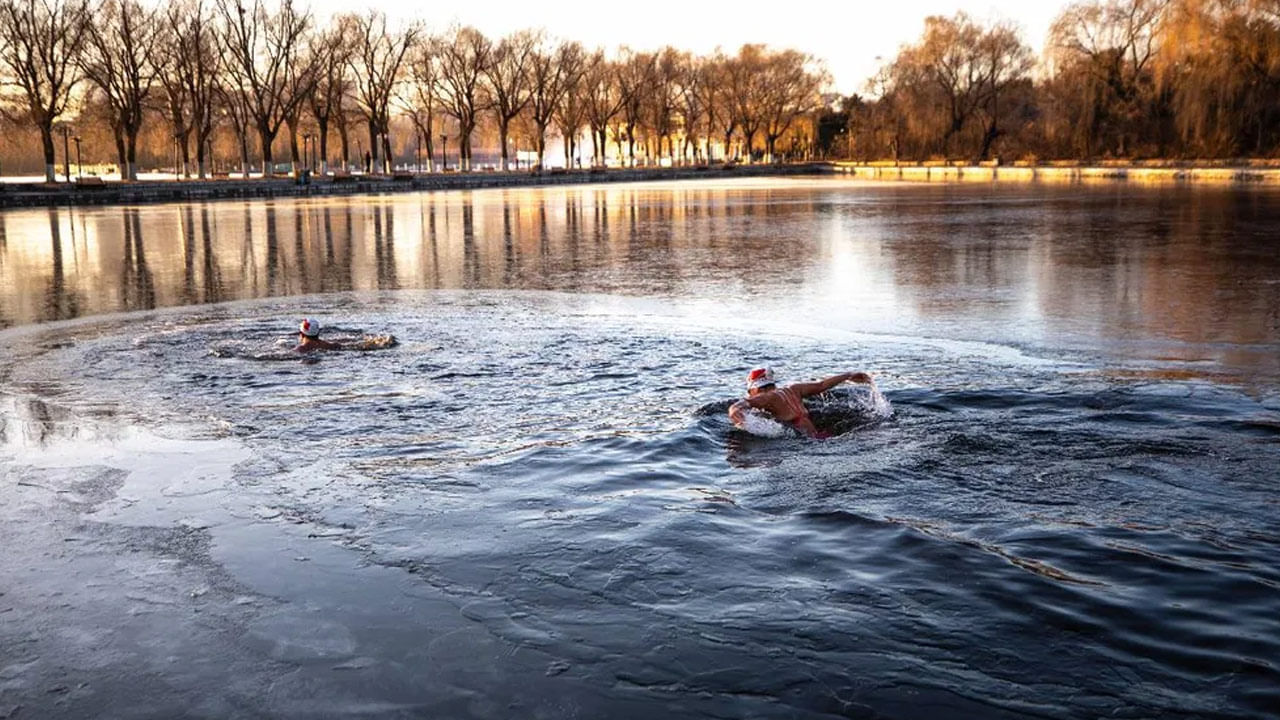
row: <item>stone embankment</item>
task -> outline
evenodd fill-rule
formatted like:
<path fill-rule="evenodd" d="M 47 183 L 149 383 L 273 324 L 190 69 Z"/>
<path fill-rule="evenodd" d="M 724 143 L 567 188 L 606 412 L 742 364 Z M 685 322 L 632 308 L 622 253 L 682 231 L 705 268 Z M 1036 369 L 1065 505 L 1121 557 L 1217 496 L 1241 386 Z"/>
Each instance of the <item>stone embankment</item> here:
<path fill-rule="evenodd" d="M 1263 183 L 1280 185 L 1280 168 L 1267 165 L 1180 165 L 1171 163 L 1082 165 L 1072 164 L 1026 165 L 1000 165 L 996 164 L 960 165 L 941 163 L 925 163 L 913 164 L 836 162 L 832 165 L 836 171 L 861 179 L 878 180 L 973 182 L 1011 181 L 1018 182 L 1055 182 L 1124 181 L 1150 183 Z"/>
<path fill-rule="evenodd" d="M 143 181 L 126 183 L 112 182 L 0 184 L 0 207 L 124 204 L 222 199 L 373 194 L 412 191 L 544 186 L 566 184 L 636 182 L 832 173 L 833 169 L 829 163 L 800 163 L 780 165 L 748 165 L 720 164 L 662 168 L 604 169 L 530 172 L 492 172 L 409 174 L 386 176 L 351 175 L 310 178 L 306 183 L 290 177 L 277 178 Z"/>

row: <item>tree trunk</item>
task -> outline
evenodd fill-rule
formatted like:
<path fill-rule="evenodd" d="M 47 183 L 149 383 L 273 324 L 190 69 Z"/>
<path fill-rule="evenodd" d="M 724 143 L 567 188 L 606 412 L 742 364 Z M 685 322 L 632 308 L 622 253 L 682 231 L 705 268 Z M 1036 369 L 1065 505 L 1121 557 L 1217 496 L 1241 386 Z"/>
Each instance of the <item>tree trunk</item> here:
<path fill-rule="evenodd" d="M 501 170 L 505 172 L 509 170 L 508 139 L 509 124 L 510 118 L 499 117 L 499 135 L 501 150 Z"/>
<path fill-rule="evenodd" d="M 264 177 L 271 177 L 274 173 L 272 147 L 273 136 L 269 128 L 263 124 L 259 124 L 258 128 L 262 157 L 262 172 Z"/>
<path fill-rule="evenodd" d="M 384 174 L 390 174 L 392 171 L 392 149 L 389 134 L 389 123 L 383 123 L 382 128 L 383 160 Z"/>
<path fill-rule="evenodd" d="M 128 160 L 125 144 L 124 134 L 118 125 L 113 127 L 113 137 L 116 147 L 118 168 L 122 181 L 128 181 L 131 179 L 129 171 Z"/>
<path fill-rule="evenodd" d="M 241 173 L 243 178 L 248 179 L 250 172 L 247 130 L 239 134 L 239 138 L 241 161 Z"/>
<path fill-rule="evenodd" d="M 322 118 L 317 118 L 318 134 L 318 149 L 320 164 L 320 175 L 328 175 L 328 134 L 329 120 L 327 115 Z"/>
<path fill-rule="evenodd" d="M 40 128 L 41 138 L 45 163 L 45 172 L 46 182 L 52 183 L 56 181 L 56 164 L 55 149 L 51 123 L 41 123 Z"/>
<path fill-rule="evenodd" d="M 300 155 L 297 139 L 296 119 L 291 118 L 286 120 L 286 127 L 288 132 L 291 167 L 291 174 L 296 177 L 299 173 Z"/>
<path fill-rule="evenodd" d="M 203 133 L 197 132 L 197 141 L 196 156 L 198 175 L 199 179 L 206 179 L 207 175 L 206 158 L 206 154 L 207 138 L 203 136 Z"/>
<path fill-rule="evenodd" d="M 547 128 L 545 123 L 535 119 L 535 150 L 537 154 L 537 165 L 540 170 L 545 161 L 546 139 L 546 134 Z"/>
<path fill-rule="evenodd" d="M 126 140 L 127 144 L 126 150 L 127 154 L 129 181 L 135 181 L 138 179 L 137 174 L 137 138 L 138 130 L 130 128 L 128 132 Z"/>

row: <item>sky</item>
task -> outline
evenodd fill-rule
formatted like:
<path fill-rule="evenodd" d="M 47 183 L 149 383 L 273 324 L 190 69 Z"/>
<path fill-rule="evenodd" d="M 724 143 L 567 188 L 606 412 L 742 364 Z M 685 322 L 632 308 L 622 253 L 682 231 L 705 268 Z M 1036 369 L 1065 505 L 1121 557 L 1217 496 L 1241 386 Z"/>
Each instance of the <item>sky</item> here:
<path fill-rule="evenodd" d="M 548 2 L 509 0 L 415 3 L 403 1 L 371 0 L 364 7 L 382 8 L 391 18 L 420 18 L 434 31 L 444 30 L 454 22 L 474 26 L 493 38 L 520 29 L 543 28 L 551 35 L 609 49 L 624 45 L 647 51 L 667 44 L 704 54 L 720 46 L 731 52 L 745 43 L 757 42 L 804 51 L 823 59 L 834 80 L 833 89 L 844 94 L 864 91 L 866 81 L 884 60 L 891 59 L 902 45 L 916 40 L 922 32 L 924 19 L 930 15 L 952 15 L 960 9 L 980 20 L 1010 20 L 1022 29 L 1024 39 L 1039 56 L 1051 21 L 1068 4 L 1068 0 L 818 0 L 781 1 L 735 0 L 641 0 L 637 2 L 611 2 L 599 0 L 552 0 Z M 320 19 L 334 12 L 360 11 L 345 0 L 310 0 L 312 9 Z"/>

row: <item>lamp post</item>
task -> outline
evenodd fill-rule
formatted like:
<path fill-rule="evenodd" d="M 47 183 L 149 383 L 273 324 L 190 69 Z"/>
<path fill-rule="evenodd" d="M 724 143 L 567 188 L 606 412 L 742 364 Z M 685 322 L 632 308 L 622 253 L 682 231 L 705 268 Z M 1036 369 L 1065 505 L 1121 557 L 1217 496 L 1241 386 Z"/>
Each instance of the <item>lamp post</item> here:
<path fill-rule="evenodd" d="M 421 151 L 422 137 L 421 133 L 416 133 L 415 165 L 415 173 L 421 173 Z"/>
<path fill-rule="evenodd" d="M 440 135 L 441 141 L 441 160 L 442 172 L 447 170 L 447 153 L 446 149 L 447 139 L 447 135 L 443 133 Z"/>
<path fill-rule="evenodd" d="M 70 130 L 68 126 L 64 125 L 61 128 L 64 140 L 64 175 L 66 182 L 71 183 L 69 156 L 69 136 Z"/>
<path fill-rule="evenodd" d="M 303 153 L 303 166 L 305 171 L 309 174 L 311 170 L 310 154 L 311 134 L 309 133 L 304 133 L 303 138 L 304 142 Z"/>
<path fill-rule="evenodd" d="M 77 149 L 77 177 L 83 177 L 83 171 L 81 149 L 81 143 L 82 139 L 79 135 L 72 137 Z"/>

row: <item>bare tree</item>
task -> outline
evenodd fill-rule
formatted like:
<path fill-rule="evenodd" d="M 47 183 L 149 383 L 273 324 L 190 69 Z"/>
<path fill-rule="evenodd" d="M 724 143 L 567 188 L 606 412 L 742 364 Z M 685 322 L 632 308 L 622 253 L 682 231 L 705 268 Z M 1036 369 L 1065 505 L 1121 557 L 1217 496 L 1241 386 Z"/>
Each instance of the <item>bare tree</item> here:
<path fill-rule="evenodd" d="M 228 88 L 240 96 L 240 104 L 246 109 L 259 136 L 263 175 L 273 174 L 272 145 L 282 125 L 298 104 L 305 100 L 305 95 L 292 92 L 298 88 L 296 69 L 300 62 L 303 36 L 312 22 L 309 12 L 296 10 L 292 0 L 281 0 L 275 14 L 268 11 L 262 0 L 217 0 L 222 27 L 220 33 L 225 52 L 223 59 Z"/>
<path fill-rule="evenodd" d="M 734 124 L 739 128 L 743 141 L 743 151 L 749 161 L 752 157 L 754 141 L 764 122 L 761 106 L 764 101 L 763 96 L 768 90 L 764 77 L 766 62 L 766 47 L 759 44 L 748 44 L 742 46 L 736 56 L 728 59 L 725 69 L 726 90 L 728 94 L 729 110 L 733 117 Z M 726 131 L 726 145 L 730 142 L 731 132 Z"/>
<path fill-rule="evenodd" d="M 416 21 L 399 30 L 388 30 L 386 14 L 380 11 L 370 11 L 364 15 L 350 17 L 354 43 L 349 63 L 356 105 L 365 118 L 369 130 L 372 159 L 375 166 L 381 162 L 383 172 L 391 172 L 390 107 L 393 96 L 402 79 L 405 59 L 420 38 L 421 28 Z"/>
<path fill-rule="evenodd" d="M 1011 104 L 1006 100 L 1012 88 L 1019 84 L 1028 84 L 1028 76 L 1034 64 L 1031 50 L 1021 40 L 1016 30 L 1008 24 L 999 24 L 985 31 L 979 41 L 978 54 L 978 69 L 981 80 L 981 100 L 978 107 L 979 116 L 983 119 L 981 143 L 977 155 L 977 160 L 986 160 L 991 153 L 994 143 L 1005 133 L 1002 123 Z"/>
<path fill-rule="evenodd" d="M 679 157 L 682 162 L 687 161 L 691 148 L 695 162 L 699 155 L 697 139 L 698 128 L 707 112 L 707 107 L 704 101 L 705 95 L 703 86 L 708 80 L 704 71 L 705 62 L 687 52 L 681 60 L 677 77 L 678 105 L 682 135 Z"/>
<path fill-rule="evenodd" d="M 498 126 L 501 155 L 501 170 L 509 170 L 509 157 L 508 140 L 511 122 L 528 106 L 532 96 L 531 90 L 532 68 L 535 61 L 535 50 L 541 42 L 540 34 L 529 31 L 518 31 L 501 39 L 494 49 L 491 61 L 484 71 Z"/>
<path fill-rule="evenodd" d="M 580 131 L 586 122 L 588 107 L 584 86 L 581 62 L 581 53 L 573 53 L 564 73 L 564 91 L 555 107 L 555 118 L 564 146 L 566 168 L 573 168 L 575 158 L 581 158 L 578 146 Z"/>
<path fill-rule="evenodd" d="M 645 111 L 647 125 L 652 131 L 657 146 L 654 158 L 660 158 L 664 155 L 663 142 L 667 143 L 666 155 L 675 156 L 671 138 L 676 129 L 675 124 L 677 108 L 680 102 L 679 82 L 684 58 L 682 53 L 673 47 L 667 45 L 654 56 L 650 77 L 651 81 L 643 93 L 643 107 Z"/>
<path fill-rule="evenodd" d="M 171 136 L 181 152 L 175 173 L 190 178 L 191 170 L 189 142 L 194 123 L 189 95 L 181 69 L 177 36 L 169 20 L 179 3 L 173 2 L 164 8 L 156 10 L 157 32 L 160 36 L 155 44 L 157 74 L 156 79 L 161 91 L 161 112 L 167 116 Z"/>
<path fill-rule="evenodd" d="M 437 54 L 439 65 L 439 97 L 446 112 L 457 120 L 459 128 L 459 146 L 460 170 L 471 171 L 471 136 L 476 126 L 480 113 L 488 108 L 491 101 L 486 92 L 482 82 L 483 75 L 490 63 L 493 50 L 491 41 L 475 28 L 464 27 L 453 31 L 452 37 L 439 43 Z"/>
<path fill-rule="evenodd" d="M 137 180 L 137 139 L 143 120 L 145 107 L 159 73 L 155 61 L 159 24 L 156 11 L 145 9 L 135 0 L 106 0 L 95 21 L 88 24 L 86 51 L 80 59 L 82 71 L 103 95 L 111 114 L 122 179 Z"/>
<path fill-rule="evenodd" d="M 731 95 L 728 88 L 727 73 L 729 61 L 718 48 L 714 54 L 699 61 L 698 73 L 701 77 L 698 87 L 699 100 L 705 111 L 706 123 L 705 153 L 708 160 L 713 160 L 713 138 L 719 131 L 723 138 L 723 150 L 727 157 L 736 123 L 732 109 Z"/>
<path fill-rule="evenodd" d="M 628 150 L 627 154 L 629 165 L 636 166 L 635 153 L 636 131 L 644 121 L 645 99 L 645 91 L 653 81 L 654 65 L 655 56 L 651 53 L 635 52 L 623 47 L 622 55 L 614 66 L 617 86 L 621 101 L 621 123 L 616 134 L 620 142 L 625 136 Z"/>
<path fill-rule="evenodd" d="M 308 100 L 308 105 L 317 125 L 318 147 L 321 174 L 329 174 L 329 141 L 330 127 L 340 110 L 343 99 L 350 89 L 348 70 L 351 53 L 351 48 L 345 37 L 342 24 L 338 23 L 321 32 L 310 47 L 311 57 L 309 63 L 314 71 L 314 81 Z M 342 152 L 344 168 L 348 159 L 348 149 L 344 138 Z"/>
<path fill-rule="evenodd" d="M 794 50 L 785 50 L 769 54 L 764 64 L 764 74 L 761 79 L 760 110 L 762 114 L 767 161 L 776 161 L 776 142 L 790 129 L 797 118 L 812 111 L 820 102 L 819 94 L 827 78 L 824 72 L 812 69 L 816 61 L 811 57 Z"/>
<path fill-rule="evenodd" d="M 434 37 L 418 44 L 409 60 L 409 88 L 403 103 L 409 117 L 425 146 L 427 158 L 427 172 L 434 172 L 434 127 L 440 101 L 437 92 L 439 81 L 439 69 L 435 53 L 439 43 Z"/>
<path fill-rule="evenodd" d="M 308 28 L 299 40 L 301 49 L 290 63 L 286 65 L 284 95 L 291 100 L 285 106 L 282 113 L 287 131 L 292 172 L 297 175 L 302 160 L 298 144 L 299 132 L 302 128 L 304 110 L 310 106 L 318 78 L 320 53 L 315 46 L 323 39 L 316 36 L 312 29 Z"/>
<path fill-rule="evenodd" d="M 585 59 L 582 76 L 582 91 L 586 97 L 586 114 L 592 137 L 593 153 L 593 161 L 601 166 L 606 164 L 607 135 L 610 125 L 622 108 L 622 98 L 616 83 L 616 73 L 602 50 L 597 50 Z"/>
<path fill-rule="evenodd" d="M 22 111 L 12 113 L 5 109 L 6 116 L 14 120 L 23 115 L 40 131 L 47 183 L 55 180 L 55 148 L 53 138 L 53 126 L 67 109 L 74 90 L 81 78 L 77 61 L 83 47 L 87 30 L 87 3 L 83 0 L 0 0 L 0 64 L 16 92 L 15 101 Z M 0 103 L 1 111 L 8 103 Z"/>
<path fill-rule="evenodd" d="M 546 135 L 565 94 L 572 87 L 583 72 L 585 59 L 582 46 L 575 42 L 559 42 L 553 46 L 544 41 L 534 48 L 530 64 L 530 115 L 533 122 L 534 143 L 539 167 L 545 162 Z"/>

